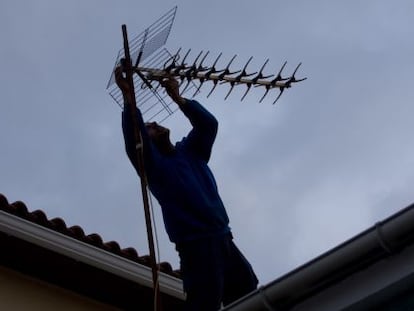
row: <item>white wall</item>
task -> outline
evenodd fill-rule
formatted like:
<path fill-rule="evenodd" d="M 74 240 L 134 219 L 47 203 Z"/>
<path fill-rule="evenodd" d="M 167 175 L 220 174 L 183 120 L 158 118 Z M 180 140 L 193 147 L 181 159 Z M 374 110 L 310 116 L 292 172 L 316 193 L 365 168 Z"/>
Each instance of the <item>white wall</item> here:
<path fill-rule="evenodd" d="M 0 310 L 25 311 L 25 310 L 36 311 L 45 311 L 50 310 L 69 311 L 114 311 L 119 309 L 99 303 L 95 301 L 69 291 L 36 279 L 28 277 L 22 274 L 0 266 Z"/>

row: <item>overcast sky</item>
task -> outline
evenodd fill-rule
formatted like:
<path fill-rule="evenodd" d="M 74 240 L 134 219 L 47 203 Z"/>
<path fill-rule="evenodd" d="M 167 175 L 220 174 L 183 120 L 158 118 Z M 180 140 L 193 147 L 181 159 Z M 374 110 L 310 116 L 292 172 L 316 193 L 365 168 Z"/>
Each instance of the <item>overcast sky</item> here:
<path fill-rule="evenodd" d="M 255 87 L 242 103 L 243 88 L 236 90 L 224 101 L 229 86 L 222 85 L 207 99 L 210 86 L 206 84 L 196 98 L 218 118 L 220 126 L 210 165 L 215 175 L 230 218 L 236 242 L 253 265 L 262 285 L 266 284 L 414 202 L 414 150 L 412 143 L 414 104 L 414 64 L 414 2 L 410 0 L 284 1 L 189 1 L 110 1 L 106 0 L 36 1 L 2 0 L 0 4 L 0 96 L 0 191 L 11 202 L 24 201 L 30 210 L 41 209 L 51 218 L 62 217 L 68 226 L 81 225 L 87 234 L 97 232 L 105 241 L 116 240 L 123 247 L 133 246 L 142 255 L 147 254 L 147 240 L 138 179 L 125 154 L 120 122 L 121 111 L 105 90 L 117 52 L 122 46 L 121 24 L 127 24 L 130 37 L 138 34 L 172 7 L 178 5 L 177 15 L 166 47 L 173 52 L 179 47 L 210 51 L 212 59 L 223 51 L 222 67 L 233 54 L 238 53 L 233 69 L 240 69 L 250 56 L 255 56 L 248 69 L 256 72 L 266 59 L 270 59 L 265 73 L 276 73 L 286 60 L 286 75 L 299 63 L 303 63 L 296 76 L 309 78 L 287 90 L 276 105 L 271 105 L 278 92 L 271 92 L 262 103 L 257 103 L 265 91 Z M 179 267 L 178 257 L 164 230 L 160 212 L 154 200 L 161 260 L 170 262 L 175 270 Z M 190 128 L 186 119 L 177 112 L 164 123 L 172 129 L 173 140 L 180 140 Z"/>

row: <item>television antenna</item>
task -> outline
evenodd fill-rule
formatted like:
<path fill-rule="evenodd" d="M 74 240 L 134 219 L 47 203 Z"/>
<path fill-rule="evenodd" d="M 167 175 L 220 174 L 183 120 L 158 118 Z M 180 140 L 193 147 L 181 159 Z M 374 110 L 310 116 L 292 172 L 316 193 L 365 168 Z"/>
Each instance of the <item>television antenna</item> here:
<path fill-rule="evenodd" d="M 305 80 L 306 78 L 297 79 L 295 76 L 302 63 L 297 65 L 292 74 L 282 77 L 282 72 L 288 62 L 284 63 L 277 74 L 271 74 L 267 75 L 263 73 L 269 59 L 265 61 L 259 71 L 248 72 L 247 68 L 253 57 L 250 57 L 242 69 L 238 70 L 231 70 L 230 66 L 238 55 L 233 56 L 225 67 L 218 68 L 217 64 L 222 56 L 222 52 L 215 57 L 210 65 L 204 65 L 210 52 L 199 52 L 191 63 L 188 59 L 191 53 L 191 49 L 185 50 L 180 49 L 172 54 L 165 46 L 175 18 L 177 6 L 175 6 L 137 36 L 133 38 L 129 44 L 131 60 L 133 61 L 133 77 L 137 106 L 141 111 L 147 121 L 155 121 L 162 122 L 177 110 L 165 92 L 158 92 L 160 81 L 169 77 L 174 77 L 180 80 L 180 95 L 189 94 L 188 97 L 193 97 L 200 93 L 203 85 L 207 82 L 212 82 L 212 87 L 207 95 L 208 98 L 218 85 L 228 84 L 230 88 L 224 99 L 229 97 L 235 86 L 245 85 L 246 89 L 240 100 L 244 100 L 252 87 L 264 89 L 264 93 L 259 100 L 260 104 L 268 94 L 270 90 L 277 89 L 279 93 L 273 103 L 277 102 L 285 90 L 289 88 L 295 83 Z M 122 109 L 123 103 L 122 93 L 116 85 L 113 69 L 107 85 L 107 92 Z M 124 47 L 117 54 L 114 68 L 120 65 L 125 56 Z"/>

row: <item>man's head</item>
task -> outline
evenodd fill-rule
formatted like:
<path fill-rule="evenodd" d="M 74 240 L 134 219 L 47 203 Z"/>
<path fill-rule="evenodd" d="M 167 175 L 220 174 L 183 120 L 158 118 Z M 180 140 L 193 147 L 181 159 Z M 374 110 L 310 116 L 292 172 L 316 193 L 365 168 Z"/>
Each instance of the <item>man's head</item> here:
<path fill-rule="evenodd" d="M 168 153 L 172 150 L 174 149 L 174 148 L 170 140 L 170 130 L 160 125 L 155 122 L 146 122 L 145 125 L 148 134 L 150 138 L 153 142 L 156 147 L 163 153 Z"/>

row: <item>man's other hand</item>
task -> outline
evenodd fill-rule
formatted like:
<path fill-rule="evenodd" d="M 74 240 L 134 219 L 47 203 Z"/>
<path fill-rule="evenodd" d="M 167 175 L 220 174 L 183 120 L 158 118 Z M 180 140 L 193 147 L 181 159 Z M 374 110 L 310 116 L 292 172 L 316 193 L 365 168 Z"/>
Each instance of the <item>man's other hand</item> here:
<path fill-rule="evenodd" d="M 173 78 L 169 78 L 161 81 L 160 82 L 160 83 L 165 89 L 167 93 L 171 98 L 174 102 L 175 102 L 180 106 L 186 103 L 184 98 L 180 96 L 179 91 L 179 85 L 177 80 Z"/>

